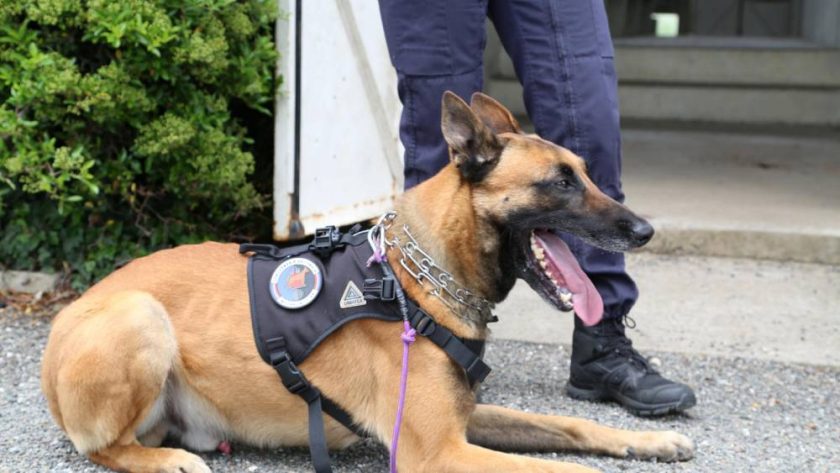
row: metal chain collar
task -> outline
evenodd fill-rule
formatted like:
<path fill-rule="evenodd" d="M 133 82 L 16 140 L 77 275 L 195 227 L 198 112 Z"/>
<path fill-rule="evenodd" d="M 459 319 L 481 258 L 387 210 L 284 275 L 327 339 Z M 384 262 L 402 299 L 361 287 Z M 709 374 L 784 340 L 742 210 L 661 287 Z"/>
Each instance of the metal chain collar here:
<path fill-rule="evenodd" d="M 419 244 L 409 230 L 408 226 L 404 224 L 402 230 L 403 235 L 395 235 L 391 240 L 383 239 L 388 246 L 397 248 L 401 254 L 399 263 L 420 285 L 426 287 L 427 292 L 437 297 L 451 310 L 456 314 L 474 323 L 484 324 L 496 321 L 497 317 L 492 312 L 495 304 L 484 298 L 473 293 L 464 286 L 456 281 L 451 274 L 436 264 L 433 258 L 421 248 Z M 380 220 L 383 230 L 389 229 L 397 213 L 388 212 Z"/>

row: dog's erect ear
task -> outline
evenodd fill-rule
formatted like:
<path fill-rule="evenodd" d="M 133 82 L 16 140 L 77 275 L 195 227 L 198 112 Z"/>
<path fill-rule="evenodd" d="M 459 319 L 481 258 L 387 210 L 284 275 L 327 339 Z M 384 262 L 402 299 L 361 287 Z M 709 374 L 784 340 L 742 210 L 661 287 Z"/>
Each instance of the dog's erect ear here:
<path fill-rule="evenodd" d="M 507 108 L 494 99 L 480 92 L 472 94 L 470 106 L 482 121 L 486 125 L 497 134 L 509 132 L 512 133 L 521 133 L 522 131 L 518 122 Z"/>
<path fill-rule="evenodd" d="M 492 130 L 483 123 L 466 102 L 450 91 L 446 91 L 443 96 L 442 105 L 441 129 L 444 137 L 452 151 L 451 157 L 465 179 L 472 182 L 480 181 L 496 164 L 502 151 L 503 146 Z"/>

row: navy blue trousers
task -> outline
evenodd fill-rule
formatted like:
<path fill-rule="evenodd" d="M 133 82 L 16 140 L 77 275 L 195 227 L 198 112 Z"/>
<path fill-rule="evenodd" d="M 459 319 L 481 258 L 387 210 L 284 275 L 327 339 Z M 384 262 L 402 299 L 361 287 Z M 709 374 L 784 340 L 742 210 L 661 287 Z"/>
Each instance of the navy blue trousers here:
<path fill-rule="evenodd" d="M 451 90 L 468 101 L 473 92 L 483 90 L 483 54 L 485 43 L 485 19 L 489 16 L 514 64 L 517 76 L 522 84 L 527 112 L 539 135 L 571 150 L 585 159 L 592 179 L 604 192 L 619 201 L 623 201 L 620 179 L 621 167 L 619 120 L 614 56 L 603 0 L 380 0 L 381 14 L 390 56 L 398 75 L 398 93 L 404 107 L 400 125 L 400 136 L 405 148 L 405 186 L 409 188 L 436 174 L 448 161 L 448 152 L 440 130 L 441 98 L 444 91 Z M 569 235 L 564 236 L 578 260 L 601 294 L 605 305 L 605 319 L 627 315 L 638 296 L 637 286 L 625 271 L 623 255 L 592 247 Z"/>

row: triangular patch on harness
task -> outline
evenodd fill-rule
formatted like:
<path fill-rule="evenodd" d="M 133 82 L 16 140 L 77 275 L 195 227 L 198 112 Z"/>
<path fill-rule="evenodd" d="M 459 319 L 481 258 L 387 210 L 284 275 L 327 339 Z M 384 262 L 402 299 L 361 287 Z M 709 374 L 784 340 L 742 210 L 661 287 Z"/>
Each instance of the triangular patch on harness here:
<path fill-rule="evenodd" d="M 342 295 L 340 302 L 340 308 L 349 308 L 366 305 L 366 301 L 362 292 L 351 280 L 347 284 Z"/>

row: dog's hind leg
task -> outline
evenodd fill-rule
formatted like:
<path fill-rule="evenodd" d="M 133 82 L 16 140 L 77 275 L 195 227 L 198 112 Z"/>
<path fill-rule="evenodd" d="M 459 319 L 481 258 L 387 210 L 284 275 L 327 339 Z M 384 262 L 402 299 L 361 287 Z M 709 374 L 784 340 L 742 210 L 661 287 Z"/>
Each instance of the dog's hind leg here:
<path fill-rule="evenodd" d="M 210 472 L 200 457 L 179 449 L 148 448 L 140 445 L 136 437 L 159 429 L 163 420 L 159 400 L 167 379 L 178 360 L 178 346 L 167 314 L 163 306 L 146 292 L 127 291 L 106 296 L 82 298 L 57 315 L 44 355 L 42 371 L 42 386 L 53 414 L 78 451 L 89 456 L 91 460 L 115 470 L 137 472 Z"/>
<path fill-rule="evenodd" d="M 584 419 L 527 413 L 492 405 L 478 404 L 471 417 L 468 427 L 468 438 L 471 443 L 502 451 L 537 452 L 572 450 L 605 454 L 613 456 L 644 459 L 655 458 L 661 461 L 681 461 L 693 457 L 693 444 L 687 437 L 672 431 L 656 431 L 646 432 L 622 430 L 603 426 Z"/>

